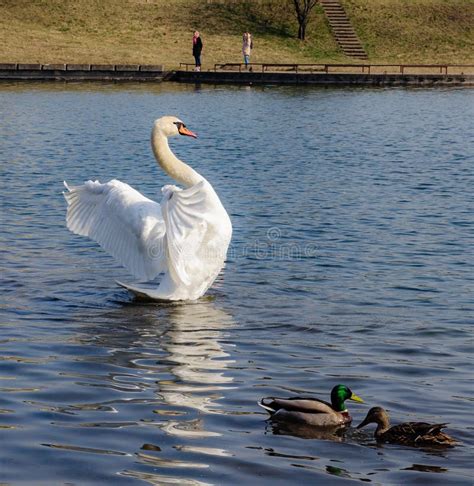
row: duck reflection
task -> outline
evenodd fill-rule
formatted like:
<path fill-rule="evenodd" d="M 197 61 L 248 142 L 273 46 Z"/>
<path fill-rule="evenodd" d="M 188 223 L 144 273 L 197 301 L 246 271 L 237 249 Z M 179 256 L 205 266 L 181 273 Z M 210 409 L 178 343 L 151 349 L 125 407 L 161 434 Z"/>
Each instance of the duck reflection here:
<path fill-rule="evenodd" d="M 120 475 L 128 478 L 137 479 L 145 482 L 154 486 L 174 485 L 179 484 L 179 486 L 213 486 L 209 483 L 203 482 L 197 480 L 193 480 L 182 478 L 178 478 L 174 476 L 168 476 L 160 474 L 138 471 L 127 470 L 121 473 Z"/>
<path fill-rule="evenodd" d="M 409 467 L 403 468 L 403 470 L 410 470 L 422 472 L 441 473 L 448 472 L 447 468 L 434 465 L 413 464 L 413 465 Z"/>
<path fill-rule="evenodd" d="M 328 440 L 336 442 L 342 442 L 347 428 L 339 426 L 337 427 L 316 427 L 301 423 L 280 423 L 268 421 L 266 428 L 266 433 L 270 432 L 276 435 L 283 435 L 292 436 L 305 439 L 309 439 Z"/>

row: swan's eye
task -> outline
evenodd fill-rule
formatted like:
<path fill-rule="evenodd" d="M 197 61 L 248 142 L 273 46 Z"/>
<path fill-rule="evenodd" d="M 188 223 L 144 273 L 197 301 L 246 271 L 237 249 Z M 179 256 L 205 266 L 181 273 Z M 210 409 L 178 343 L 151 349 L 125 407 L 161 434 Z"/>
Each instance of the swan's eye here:
<path fill-rule="evenodd" d="M 178 130 L 182 128 L 186 128 L 187 127 L 183 124 L 185 123 L 179 122 L 172 122 L 177 126 Z"/>

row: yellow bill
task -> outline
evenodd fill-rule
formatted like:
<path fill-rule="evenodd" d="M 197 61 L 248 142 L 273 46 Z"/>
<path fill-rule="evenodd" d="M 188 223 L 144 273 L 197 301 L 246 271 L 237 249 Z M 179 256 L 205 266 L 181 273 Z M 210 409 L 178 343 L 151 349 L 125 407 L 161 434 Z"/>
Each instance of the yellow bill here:
<path fill-rule="evenodd" d="M 364 403 L 363 399 L 356 395 L 357 394 L 352 393 L 351 397 L 349 399 L 360 403 Z"/>

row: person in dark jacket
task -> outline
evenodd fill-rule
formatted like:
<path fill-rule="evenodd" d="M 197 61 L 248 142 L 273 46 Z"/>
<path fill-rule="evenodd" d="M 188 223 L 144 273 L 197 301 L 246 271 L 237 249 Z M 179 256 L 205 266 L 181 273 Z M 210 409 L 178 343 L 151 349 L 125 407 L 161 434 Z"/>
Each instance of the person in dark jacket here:
<path fill-rule="evenodd" d="M 195 31 L 193 37 L 193 50 L 192 52 L 195 59 L 195 71 L 200 71 L 201 69 L 201 54 L 203 46 L 203 44 L 198 31 Z"/>

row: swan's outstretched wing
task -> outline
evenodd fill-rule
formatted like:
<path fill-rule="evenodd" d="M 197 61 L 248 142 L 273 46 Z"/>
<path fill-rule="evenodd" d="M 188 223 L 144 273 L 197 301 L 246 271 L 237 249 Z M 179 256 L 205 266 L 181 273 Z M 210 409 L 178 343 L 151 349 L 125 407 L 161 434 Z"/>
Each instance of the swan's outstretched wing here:
<path fill-rule="evenodd" d="M 166 258 L 164 246 L 165 226 L 160 205 L 150 200 L 128 185 L 117 180 L 112 180 L 107 183 L 102 184 L 97 181 L 88 181 L 84 185 L 72 187 L 65 185 L 68 190 L 64 195 L 68 203 L 67 220 L 67 227 L 73 232 L 80 235 L 87 236 L 94 240 L 115 258 L 136 277 L 143 280 L 150 280 L 166 269 Z"/>
<path fill-rule="evenodd" d="M 207 181 L 203 180 L 189 188 L 182 190 L 174 186 L 166 186 L 162 189 L 164 197 L 161 204 L 166 227 L 166 240 L 168 255 L 168 267 L 174 280 L 188 286 L 195 282 L 205 283 L 207 278 L 215 279 L 215 272 L 220 270 L 228 245 L 228 241 L 220 242 L 219 237 L 211 229 L 216 223 L 222 207 L 212 188 Z M 222 252 L 214 251 L 214 247 L 221 248 Z"/>

